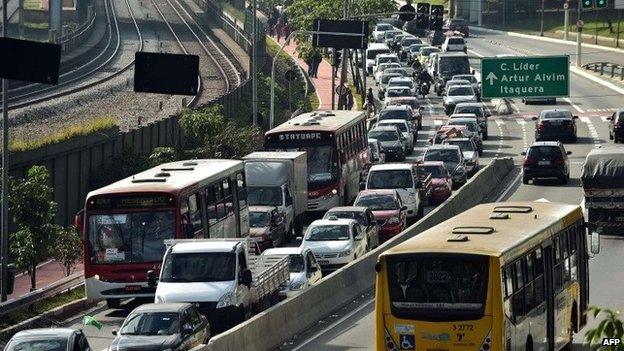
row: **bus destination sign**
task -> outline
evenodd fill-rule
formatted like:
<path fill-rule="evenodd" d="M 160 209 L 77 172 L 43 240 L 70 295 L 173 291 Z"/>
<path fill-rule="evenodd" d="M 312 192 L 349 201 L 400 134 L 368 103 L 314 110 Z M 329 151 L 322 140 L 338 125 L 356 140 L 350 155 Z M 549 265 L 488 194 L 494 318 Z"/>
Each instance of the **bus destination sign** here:
<path fill-rule="evenodd" d="M 138 195 L 134 196 L 127 196 L 105 197 L 97 198 L 89 201 L 88 207 L 93 210 L 115 209 L 122 208 L 142 208 L 165 207 L 173 206 L 173 197 L 165 195 Z"/>

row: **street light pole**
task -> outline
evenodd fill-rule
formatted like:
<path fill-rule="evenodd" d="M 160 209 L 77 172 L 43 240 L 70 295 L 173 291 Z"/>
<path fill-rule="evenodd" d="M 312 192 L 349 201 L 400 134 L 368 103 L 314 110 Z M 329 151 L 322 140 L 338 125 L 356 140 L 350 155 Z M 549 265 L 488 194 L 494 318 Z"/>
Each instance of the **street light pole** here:
<path fill-rule="evenodd" d="M 3 137 L 2 162 L 2 178 L 1 231 L 1 265 L 0 270 L 2 280 L 0 285 L 0 301 L 6 301 L 8 293 L 8 269 L 9 251 L 8 246 L 9 242 L 8 233 L 8 180 L 9 158 L 8 107 L 8 79 L 2 79 L 2 101 L 3 117 L 2 121 Z M 2 26 L 2 37 L 7 37 L 8 17 L 7 9 L 8 1 L 3 0 L 3 4 L 2 15 L 3 19 Z"/>
<path fill-rule="evenodd" d="M 541 6 L 540 25 L 540 36 L 544 36 L 544 18 L 545 4 L 545 0 L 541 0 Z"/>
<path fill-rule="evenodd" d="M 582 34 L 582 27 L 578 25 L 581 23 L 581 17 L 582 5 L 581 1 L 577 1 L 578 5 L 577 10 L 577 33 L 576 54 L 576 66 L 580 68 L 581 66 L 581 60 L 582 42 L 581 38 Z"/>
<path fill-rule="evenodd" d="M 258 125 L 258 107 L 257 74 L 257 39 L 258 35 L 257 30 L 257 20 L 256 16 L 257 8 L 257 0 L 252 0 L 252 42 L 251 72 L 252 86 L 252 101 L 253 125 L 256 126 Z"/>

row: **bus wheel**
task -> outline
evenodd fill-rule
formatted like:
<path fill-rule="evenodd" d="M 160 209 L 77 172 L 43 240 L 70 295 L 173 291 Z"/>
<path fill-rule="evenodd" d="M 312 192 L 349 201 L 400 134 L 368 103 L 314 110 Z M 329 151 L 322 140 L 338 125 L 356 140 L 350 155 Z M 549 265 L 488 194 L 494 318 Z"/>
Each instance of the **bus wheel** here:
<path fill-rule="evenodd" d="M 527 339 L 525 349 L 527 351 L 533 351 L 533 343 L 532 338 L 529 334 L 529 337 Z"/>
<path fill-rule="evenodd" d="M 120 299 L 106 299 L 107 307 L 109 309 L 118 309 L 120 305 Z"/>

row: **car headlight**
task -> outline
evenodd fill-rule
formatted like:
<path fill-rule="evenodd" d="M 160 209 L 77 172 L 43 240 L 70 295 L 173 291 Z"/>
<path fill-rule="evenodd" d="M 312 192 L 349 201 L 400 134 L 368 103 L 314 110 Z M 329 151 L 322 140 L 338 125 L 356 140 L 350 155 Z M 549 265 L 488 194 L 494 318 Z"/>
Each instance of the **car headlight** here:
<path fill-rule="evenodd" d="M 399 223 L 399 218 L 397 217 L 392 217 L 388 220 L 388 224 L 395 224 Z"/>
<path fill-rule="evenodd" d="M 290 286 L 290 290 L 299 290 L 303 287 L 304 283 L 305 282 L 295 281 L 297 282 L 293 282 Z"/>
<path fill-rule="evenodd" d="M 350 250 L 352 249 L 348 249 L 344 251 L 339 253 L 338 256 L 339 257 L 345 257 L 350 255 L 352 251 Z"/>
<path fill-rule="evenodd" d="M 233 304 L 234 297 L 234 293 L 232 292 L 227 292 L 220 298 L 216 306 L 216 308 L 221 308 L 229 306 Z"/>
<path fill-rule="evenodd" d="M 155 303 L 165 303 L 165 299 L 164 296 L 160 295 L 156 295 L 155 298 Z"/>

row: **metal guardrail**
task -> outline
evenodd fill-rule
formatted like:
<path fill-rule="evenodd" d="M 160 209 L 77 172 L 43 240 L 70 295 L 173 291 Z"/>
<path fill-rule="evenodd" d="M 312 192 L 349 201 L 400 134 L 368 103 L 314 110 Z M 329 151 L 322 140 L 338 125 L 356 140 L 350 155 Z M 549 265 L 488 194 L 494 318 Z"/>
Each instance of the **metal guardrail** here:
<path fill-rule="evenodd" d="M 84 284 L 84 277 L 83 273 L 76 273 L 59 280 L 47 286 L 25 294 L 15 299 L 9 300 L 0 304 L 0 318 L 14 311 L 25 307 L 29 307 L 42 300 L 56 295 L 67 290 Z"/>
<path fill-rule="evenodd" d="M 610 74 L 610 77 L 614 79 L 617 74 L 620 78 L 620 80 L 624 80 L 624 66 L 618 64 L 607 62 L 596 62 L 592 63 L 588 63 L 581 66 L 585 69 L 590 70 L 596 72 L 600 72 L 600 75 Z"/>

